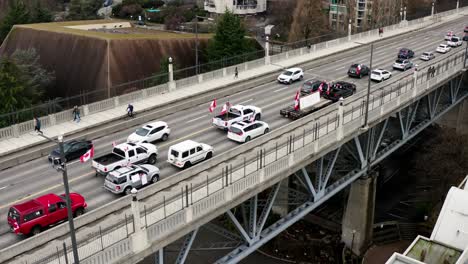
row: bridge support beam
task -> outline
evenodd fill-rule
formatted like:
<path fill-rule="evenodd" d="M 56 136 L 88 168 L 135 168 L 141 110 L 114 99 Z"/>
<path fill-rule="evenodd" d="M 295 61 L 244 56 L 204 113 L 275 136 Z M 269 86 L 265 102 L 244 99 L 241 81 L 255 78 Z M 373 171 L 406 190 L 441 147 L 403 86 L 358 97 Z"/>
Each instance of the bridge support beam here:
<path fill-rule="evenodd" d="M 464 101 L 456 106 L 436 122 L 439 124 L 450 128 L 455 128 L 457 134 L 462 135 L 468 134 L 468 115 L 467 117 L 468 109 L 468 103 L 466 99 Z"/>
<path fill-rule="evenodd" d="M 342 240 L 348 248 L 350 248 L 355 255 L 362 255 L 369 246 L 370 246 L 372 237 L 372 229 L 374 217 L 375 196 L 376 190 L 376 176 L 374 173 L 368 177 L 363 177 L 353 182 L 351 186 L 347 205 L 345 209 L 345 214 L 342 223 Z"/>

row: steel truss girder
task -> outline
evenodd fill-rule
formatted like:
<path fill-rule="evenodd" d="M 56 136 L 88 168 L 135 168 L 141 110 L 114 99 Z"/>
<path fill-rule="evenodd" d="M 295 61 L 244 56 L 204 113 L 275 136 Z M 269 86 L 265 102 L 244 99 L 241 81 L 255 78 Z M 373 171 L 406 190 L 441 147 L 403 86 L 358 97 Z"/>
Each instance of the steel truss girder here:
<path fill-rule="evenodd" d="M 260 232 L 260 239 L 248 244 L 244 244 L 230 252 L 230 253 L 217 261 L 216 263 L 237 263 L 245 257 L 253 252 L 286 229 L 309 213 L 330 198 L 353 182 L 353 181 L 367 173 L 369 168 L 376 165 L 392 153 L 398 149 L 430 125 L 436 119 L 443 115 L 451 109 L 457 104 L 468 97 L 468 93 L 465 93 L 456 99 L 453 103 L 437 112 L 435 108 L 431 107 L 432 114 L 428 112 L 428 119 L 420 123 L 410 130 L 411 124 L 414 120 L 413 116 L 419 102 L 414 102 L 413 111 L 408 117 L 412 120 L 406 122 L 406 127 L 408 131 L 403 139 L 397 140 L 389 146 L 378 153 L 378 148 L 388 125 L 388 119 L 384 121 L 380 134 L 376 142 L 376 147 L 370 152 L 375 153 L 369 161 L 369 167 L 361 165 L 359 168 L 352 171 L 335 183 L 325 188 L 325 194 L 317 200 L 306 202 L 269 227 Z M 368 162 L 363 152 L 362 146 L 357 135 L 353 140 L 357 150 L 361 162 Z M 305 184 L 301 181 L 312 194 L 316 191 L 308 176 L 307 171 L 303 168 L 301 170 L 305 180 Z M 440 101 L 440 97 L 443 91 L 441 91 L 433 97 L 435 97 L 432 102 L 437 105 Z M 296 176 L 300 179 L 299 173 L 295 173 Z M 368 139 L 368 144 L 373 139 Z M 442 90 L 443 86 L 438 89 Z"/>
<path fill-rule="evenodd" d="M 175 262 L 177 264 L 181 264 L 185 263 L 185 261 L 191 248 L 199 229 L 200 228 L 197 228 L 187 235 L 186 238 L 183 243 L 181 249 Z"/>

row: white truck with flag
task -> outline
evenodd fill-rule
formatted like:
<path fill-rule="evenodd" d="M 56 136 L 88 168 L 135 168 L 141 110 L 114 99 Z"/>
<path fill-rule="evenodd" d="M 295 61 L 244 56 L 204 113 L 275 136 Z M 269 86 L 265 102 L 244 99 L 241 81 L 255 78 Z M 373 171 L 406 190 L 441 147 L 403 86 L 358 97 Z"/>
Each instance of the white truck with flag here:
<path fill-rule="evenodd" d="M 311 113 L 326 107 L 333 103 L 333 101 L 321 98 L 320 91 L 316 91 L 306 96 L 299 97 L 299 91 L 296 95 L 294 105 L 292 105 L 280 110 L 280 114 L 285 117 L 295 120 L 307 115 Z"/>
<path fill-rule="evenodd" d="M 111 153 L 106 154 L 93 159 L 92 163 L 92 167 L 96 170 L 96 175 L 107 175 L 109 172 L 119 168 L 128 166 L 132 164 L 145 163 L 155 164 L 157 158 L 158 152 L 156 146 L 152 144 L 148 143 L 141 143 L 137 144 L 131 143 L 125 143 L 114 146 L 114 147 Z"/>
<path fill-rule="evenodd" d="M 260 120 L 262 112 L 260 108 L 253 106 L 249 105 L 245 106 L 241 105 L 235 105 L 230 107 L 228 102 L 223 107 L 223 109 L 219 115 L 213 117 L 212 122 L 213 126 L 227 131 L 230 126 L 236 122 L 254 120 Z"/>

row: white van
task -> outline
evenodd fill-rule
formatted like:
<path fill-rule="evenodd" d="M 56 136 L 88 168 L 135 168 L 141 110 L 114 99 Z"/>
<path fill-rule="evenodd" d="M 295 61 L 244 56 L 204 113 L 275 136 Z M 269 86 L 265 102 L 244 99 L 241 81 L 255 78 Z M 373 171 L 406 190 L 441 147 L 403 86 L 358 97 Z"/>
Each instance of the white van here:
<path fill-rule="evenodd" d="M 213 153 L 213 148 L 206 144 L 202 143 L 198 143 L 194 141 L 190 140 L 185 141 L 181 142 L 170 147 L 168 153 L 168 159 L 167 161 L 177 167 L 182 168 L 187 168 L 194 164 L 210 158 L 212 157 Z"/>

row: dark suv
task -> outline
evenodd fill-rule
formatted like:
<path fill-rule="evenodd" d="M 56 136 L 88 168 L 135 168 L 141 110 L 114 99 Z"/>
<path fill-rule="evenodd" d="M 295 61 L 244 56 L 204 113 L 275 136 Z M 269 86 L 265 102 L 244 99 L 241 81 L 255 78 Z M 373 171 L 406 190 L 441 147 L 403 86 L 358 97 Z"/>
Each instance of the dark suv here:
<path fill-rule="evenodd" d="M 414 57 L 414 52 L 412 50 L 405 48 L 401 48 L 399 52 L 397 57 L 400 59 L 408 59 Z"/>
<path fill-rule="evenodd" d="M 356 85 L 348 82 L 340 81 L 339 81 L 332 83 L 330 89 L 324 93 L 323 92 L 323 97 L 326 99 L 333 101 L 338 101 L 341 97 L 345 98 L 352 95 L 356 92 Z"/>
<path fill-rule="evenodd" d="M 304 96 L 309 95 L 319 90 L 320 85 L 322 82 L 323 81 L 312 79 L 304 82 L 301 88 L 301 95 Z"/>
<path fill-rule="evenodd" d="M 362 78 L 362 76 L 369 75 L 369 67 L 365 66 L 367 65 L 359 64 L 354 64 L 352 65 L 351 65 L 348 71 L 348 76 Z"/>
<path fill-rule="evenodd" d="M 93 145 L 91 141 L 83 140 L 73 140 L 66 142 L 63 144 L 64 148 L 65 158 L 65 162 L 73 160 L 78 158 L 84 154 L 90 149 L 91 149 Z M 60 164 L 60 150 L 58 147 L 51 151 L 51 152 L 48 157 L 49 162 L 56 164 Z"/>

